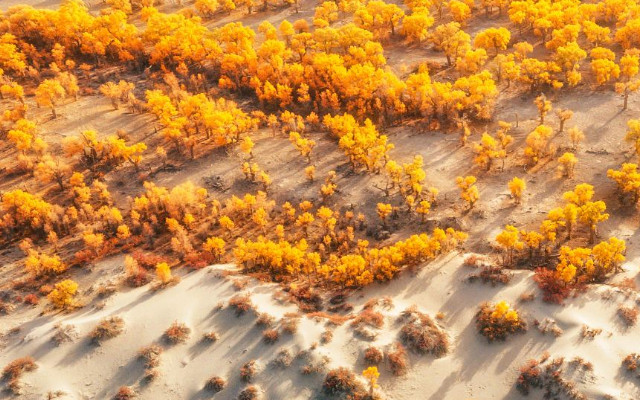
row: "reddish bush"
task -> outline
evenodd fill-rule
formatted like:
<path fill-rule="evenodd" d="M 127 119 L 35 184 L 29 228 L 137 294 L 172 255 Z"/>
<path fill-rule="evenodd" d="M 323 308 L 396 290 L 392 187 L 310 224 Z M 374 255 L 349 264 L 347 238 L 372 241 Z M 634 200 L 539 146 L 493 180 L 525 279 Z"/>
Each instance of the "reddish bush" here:
<path fill-rule="evenodd" d="M 281 324 L 283 332 L 287 333 L 288 334 L 294 334 L 297 332 L 300 320 L 298 316 L 294 314 L 295 315 L 287 315 L 282 319 Z"/>
<path fill-rule="evenodd" d="M 191 332 L 191 329 L 183 323 L 174 322 L 164 333 L 165 340 L 172 344 L 183 343 L 188 339 Z"/>
<path fill-rule="evenodd" d="M 135 259 L 139 266 L 147 270 L 155 270 L 156 265 L 166 261 L 163 257 L 157 255 L 152 253 L 147 253 L 140 251 L 136 251 L 131 255 Z"/>
<path fill-rule="evenodd" d="M 226 385 L 226 382 L 224 378 L 218 376 L 214 376 L 207 381 L 204 388 L 215 393 L 222 391 Z"/>
<path fill-rule="evenodd" d="M 386 357 L 393 374 L 397 376 L 405 374 L 407 370 L 407 366 L 408 362 L 406 351 L 404 347 L 401 343 L 396 343 L 394 351 L 387 351 Z"/>
<path fill-rule="evenodd" d="M 351 399 L 360 398 L 366 393 L 363 386 L 357 381 L 354 373 L 346 368 L 340 367 L 341 368 L 334 369 L 328 372 L 323 383 L 323 388 L 326 393 L 333 396 L 338 395 Z"/>
<path fill-rule="evenodd" d="M 449 345 L 449 341 L 445 332 L 426 314 L 414 310 L 405 312 L 403 315 L 409 319 L 403 326 L 400 332 L 400 336 L 404 343 L 411 349 L 419 353 L 430 353 L 438 357 L 442 356 L 448 352 Z"/>
<path fill-rule="evenodd" d="M 279 338 L 279 332 L 275 329 L 267 329 L 262 332 L 264 343 L 272 344 L 276 342 Z"/>
<path fill-rule="evenodd" d="M 207 341 L 208 342 L 213 343 L 219 340 L 219 335 L 214 331 L 208 331 L 210 332 L 206 332 L 203 336 L 203 340 Z"/>
<path fill-rule="evenodd" d="M 39 302 L 39 297 L 35 294 L 29 294 L 25 296 L 24 300 L 23 300 L 25 304 L 32 305 L 37 305 Z"/>
<path fill-rule="evenodd" d="M 640 356 L 636 353 L 631 353 L 624 358 L 622 364 L 624 368 L 628 371 L 636 371 L 639 366 L 640 362 Z"/>
<path fill-rule="evenodd" d="M 37 369 L 37 365 L 32 357 L 27 356 L 27 357 L 18 358 L 6 365 L 2 372 L 2 378 L 9 381 L 13 380 L 18 379 L 26 372 L 30 372 Z"/>
<path fill-rule="evenodd" d="M 573 289 L 572 286 L 557 278 L 555 271 L 541 267 L 535 270 L 534 280 L 543 293 L 543 300 L 547 302 L 562 304 L 565 299 L 569 297 Z"/>
<path fill-rule="evenodd" d="M 365 350 L 364 355 L 365 362 L 369 365 L 378 365 L 382 362 L 383 358 L 383 353 L 378 349 L 376 347 L 370 346 Z"/>
<path fill-rule="evenodd" d="M 114 400 L 128 400 L 132 399 L 136 397 L 136 392 L 131 387 L 127 386 L 121 386 L 118 391 L 114 397 Z"/>
<path fill-rule="evenodd" d="M 252 379 L 255 375 L 257 371 L 256 361 L 254 360 L 250 360 L 241 367 L 240 374 L 241 379 L 246 382 L 251 382 Z"/>
<path fill-rule="evenodd" d="M 246 388 L 240 392 L 238 396 L 238 400 L 254 400 L 258 399 L 259 395 L 259 391 L 257 387 L 253 385 L 251 385 Z"/>
<path fill-rule="evenodd" d="M 539 365 L 539 361 L 532 359 L 527 362 L 527 364 L 520 369 L 520 374 L 517 379 L 516 386 L 517 390 L 521 392 L 524 395 L 528 395 L 531 388 L 538 388 L 542 387 L 542 371 Z"/>
<path fill-rule="evenodd" d="M 255 309 L 254 308 L 253 304 L 249 295 L 236 295 L 229 300 L 229 306 L 234 309 L 237 316 L 240 316 L 251 310 Z"/>
<path fill-rule="evenodd" d="M 123 332 L 124 328 L 124 323 L 123 319 L 117 316 L 112 316 L 114 317 L 109 317 L 103 320 L 90 332 L 89 336 L 95 344 L 100 344 L 104 340 L 112 338 L 117 336 Z"/>
<path fill-rule="evenodd" d="M 355 327 L 363 323 L 372 327 L 381 328 L 384 324 L 384 317 L 381 313 L 374 310 L 370 308 L 365 308 L 353 321 L 351 325 Z"/>
<path fill-rule="evenodd" d="M 156 368 L 160 363 L 160 356 L 163 350 L 159 345 L 153 344 L 154 345 L 147 346 L 140 349 L 138 353 L 139 358 L 144 361 L 145 368 L 149 369 Z"/>
<path fill-rule="evenodd" d="M 633 326 L 637 323 L 638 315 L 638 309 L 634 307 L 625 307 L 623 306 L 618 309 L 618 314 L 623 321 L 628 325 L 626 326 Z"/>

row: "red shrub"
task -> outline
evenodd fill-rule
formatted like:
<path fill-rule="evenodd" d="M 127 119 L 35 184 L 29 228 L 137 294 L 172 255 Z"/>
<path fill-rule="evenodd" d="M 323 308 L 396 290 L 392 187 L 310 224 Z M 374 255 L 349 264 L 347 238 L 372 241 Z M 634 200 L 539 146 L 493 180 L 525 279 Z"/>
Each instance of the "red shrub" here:
<path fill-rule="evenodd" d="M 571 294 L 573 287 L 567 284 L 556 277 L 554 270 L 541 267 L 536 269 L 535 272 L 534 280 L 543 292 L 543 301 L 561 304 Z"/>
<path fill-rule="evenodd" d="M 25 296 L 24 300 L 23 300 L 25 304 L 33 305 L 37 305 L 39 302 L 39 297 L 35 294 L 29 294 Z"/>

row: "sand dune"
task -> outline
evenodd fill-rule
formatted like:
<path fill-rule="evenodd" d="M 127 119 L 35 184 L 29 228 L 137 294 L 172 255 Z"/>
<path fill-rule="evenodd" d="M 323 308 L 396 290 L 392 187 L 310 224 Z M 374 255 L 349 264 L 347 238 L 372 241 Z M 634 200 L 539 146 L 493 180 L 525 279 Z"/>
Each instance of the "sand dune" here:
<path fill-rule="evenodd" d="M 324 373 L 304 375 L 299 370 L 308 361 L 298 356 L 287 369 L 276 367 L 271 362 L 281 349 L 289 349 L 293 356 L 306 349 L 315 361 L 325 355 L 330 358 L 327 368 L 346 366 L 358 372 L 365 368 L 361 353 L 372 344 L 382 349 L 396 341 L 400 325 L 395 321 L 401 311 L 413 304 L 431 316 L 440 311 L 445 314 L 442 324 L 451 338 L 452 348 L 449 354 L 441 358 L 411 354 L 408 375 L 397 378 L 386 368 L 381 368 L 381 391 L 390 399 L 521 399 L 514 385 L 520 366 L 530 358 L 537 358 L 545 351 L 569 359 L 580 356 L 594 365 L 593 373 L 576 373 L 570 377 L 589 398 L 600 398 L 607 393 L 620 400 L 639 398 L 640 390 L 633 378 L 620 368 L 621 359 L 633 350 L 640 337 L 638 328 L 625 329 L 615 312 L 619 303 L 636 301 L 618 290 L 606 287 L 594 288 L 579 298 L 569 300 L 564 307 L 542 303 L 539 299 L 519 305 L 531 327 L 527 333 L 509 338 L 506 343 L 490 343 L 478 334 L 473 323 L 475 305 L 483 301 L 505 299 L 515 304 L 523 292 L 536 291 L 528 272 L 516 272 L 510 285 L 494 287 L 465 281 L 471 269 L 462 265 L 464 255 L 452 255 L 426 266 L 413 276 L 409 272 L 387 285 L 368 288 L 353 298 L 355 313 L 371 298 L 392 296 L 394 307 L 383 311 L 386 319 L 375 340 L 368 342 L 354 335 L 354 329 L 347 323 L 335 328 L 331 343 L 318 345 L 326 322 L 302 317 L 298 332 L 292 335 L 283 334 L 274 345 L 264 343 L 253 312 L 237 317 L 230 307 L 216 308 L 238 293 L 248 292 L 259 312 L 266 312 L 279 319 L 297 308 L 273 298 L 278 286 L 253 282 L 240 292 L 220 272 L 233 266 L 213 266 L 188 274 L 175 286 L 153 291 L 146 287 L 120 292 L 107 299 L 102 310 L 92 304 L 69 314 L 46 314 L 32 318 L 23 314 L 24 323 L 4 318 L 3 328 L 20 327 L 19 332 L 5 336 L 6 346 L 0 355 L 0 365 L 29 354 L 35 358 L 40 368 L 24 376 L 24 399 L 41 399 L 47 392 L 64 391 L 68 399 L 108 399 L 123 385 L 134 386 L 142 399 L 210 399 L 213 394 L 203 389 L 205 381 L 216 374 L 228 380 L 228 386 L 213 398 L 232 399 L 247 384 L 240 380 L 239 369 L 248 360 L 257 359 L 258 372 L 254 381 L 269 399 L 305 399 L 319 396 Z M 97 346 L 86 335 L 106 316 L 119 316 L 125 320 L 124 333 Z M 158 378 L 146 384 L 143 379 L 144 366 L 137 356 L 139 348 L 153 343 L 163 345 Z M 174 321 L 185 322 L 193 331 L 184 344 L 169 345 L 162 338 L 163 333 Z M 51 339 L 58 323 L 75 325 L 78 335 L 77 341 L 56 346 Z M 557 338 L 549 334 L 544 336 L 532 326 L 532 320 L 553 317 L 564 333 Z M 581 338 L 582 325 L 604 330 L 591 340 Z M 212 344 L 202 341 L 203 333 L 217 331 L 220 340 Z M 632 260 L 625 267 L 634 269 Z"/>

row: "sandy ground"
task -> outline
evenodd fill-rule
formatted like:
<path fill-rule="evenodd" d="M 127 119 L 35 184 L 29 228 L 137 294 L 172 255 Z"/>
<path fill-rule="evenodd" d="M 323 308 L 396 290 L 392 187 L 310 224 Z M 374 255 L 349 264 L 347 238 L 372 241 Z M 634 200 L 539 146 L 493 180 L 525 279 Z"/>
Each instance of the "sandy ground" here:
<path fill-rule="evenodd" d="M 608 394 L 619 400 L 631 400 L 640 396 L 640 389 L 620 367 L 621 359 L 631 351 L 640 338 L 638 329 L 626 329 L 616 314 L 618 303 L 635 301 L 617 289 L 598 287 L 562 306 L 550 305 L 538 300 L 519 304 L 518 297 L 524 292 L 536 292 L 529 272 L 516 272 L 509 286 L 494 287 L 465 281 L 472 269 L 461 265 L 465 255 L 451 254 L 413 273 L 407 273 L 389 284 L 366 288 L 353 301 L 356 313 L 369 299 L 392 296 L 394 307 L 384 311 L 385 324 L 374 341 L 370 342 L 358 338 L 348 323 L 335 328 L 332 342 L 309 350 L 326 328 L 325 323 L 304 317 L 296 334 L 283 336 L 273 345 L 264 344 L 252 313 L 239 317 L 228 307 L 218 310 L 218 305 L 237 293 L 249 293 L 259 312 L 267 312 L 278 319 L 296 308 L 273 298 L 276 286 L 252 283 L 241 292 L 219 273 L 231 266 L 213 266 L 186 275 L 178 285 L 152 292 L 146 287 L 118 293 L 102 301 L 104 308 L 98 308 L 95 302 L 75 313 L 41 316 L 36 308 L 2 320 L 6 328 L 19 327 L 18 331 L 4 337 L 4 347 L 0 355 L 0 364 L 30 354 L 38 361 L 39 369 L 24 376 L 25 399 L 40 399 L 48 391 L 64 390 L 69 399 L 109 399 L 120 385 L 130 385 L 138 390 L 142 399 L 202 399 L 212 397 L 203 387 L 208 378 L 217 374 L 228 379 L 228 387 L 213 398 L 232 399 L 246 384 L 239 379 L 239 369 L 247 360 L 258 359 L 259 371 L 254 381 L 269 399 L 296 399 L 323 398 L 318 391 L 324 374 L 302 375 L 299 368 L 306 362 L 299 358 L 284 370 L 270 363 L 281 349 L 288 349 L 294 354 L 307 349 L 313 359 L 329 356 L 328 368 L 347 366 L 357 371 L 364 370 L 363 351 L 370 345 L 383 348 L 398 340 L 399 324 L 395 321 L 401 311 L 412 305 L 429 314 L 444 313 L 443 325 L 453 344 L 449 354 L 441 358 L 411 354 L 409 374 L 395 378 L 386 367 L 381 367 L 380 390 L 390 399 L 518 399 L 522 396 L 513 388 L 519 367 L 531 358 L 539 358 L 544 351 L 569 359 L 579 356 L 595 364 L 592 372 L 573 372 L 568 376 L 590 400 Z M 478 334 L 473 323 L 474 305 L 483 301 L 504 299 L 518 306 L 531 326 L 527 333 L 511 337 L 505 342 L 490 343 Z M 150 383 L 142 382 L 143 365 L 136 355 L 139 348 L 152 343 L 161 344 L 165 350 L 161 357 L 160 376 Z M 106 316 L 120 316 L 125 322 L 124 333 L 97 346 L 91 343 L 86 334 Z M 174 321 L 185 322 L 193 331 L 185 344 L 169 345 L 163 341 L 162 334 Z M 79 336 L 75 342 L 56 346 L 51 340 L 57 323 L 74 324 Z M 543 335 L 532 326 L 534 319 L 553 318 L 564 332 L 561 336 Z M 582 325 L 604 330 L 592 340 L 581 338 Z M 202 334 L 214 330 L 221 338 L 214 344 L 203 343 Z M 636 274 L 638 259 L 632 259 L 625 266 L 627 276 Z M 120 259 L 103 260 L 102 267 L 115 268 Z M 535 391 L 529 398 L 543 398 Z"/>

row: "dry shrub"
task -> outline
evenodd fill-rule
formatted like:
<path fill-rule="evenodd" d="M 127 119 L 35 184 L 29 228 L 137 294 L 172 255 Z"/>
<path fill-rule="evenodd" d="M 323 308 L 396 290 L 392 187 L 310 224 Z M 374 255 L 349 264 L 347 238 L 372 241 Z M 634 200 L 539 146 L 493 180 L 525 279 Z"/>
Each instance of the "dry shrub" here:
<path fill-rule="evenodd" d="M 358 315 L 351 324 L 352 326 L 356 327 L 363 323 L 369 326 L 377 328 L 381 328 L 384 324 L 384 317 L 381 313 L 374 310 L 370 308 L 364 308 Z"/>
<path fill-rule="evenodd" d="M 538 286 L 543 292 L 543 300 L 552 303 L 562 304 L 566 298 L 568 298 L 574 288 L 572 285 L 568 285 L 556 277 L 555 271 L 541 267 L 535 270 L 534 280 L 538 285 Z"/>
<path fill-rule="evenodd" d="M 243 290 L 248 286 L 249 280 L 247 279 L 234 279 L 232 282 L 232 286 L 233 286 L 235 290 L 239 291 Z"/>
<path fill-rule="evenodd" d="M 378 333 L 374 331 L 370 328 L 366 326 L 360 325 L 358 325 L 354 330 L 354 334 L 358 337 L 364 340 L 371 341 L 375 340 L 377 338 L 378 334 Z"/>
<path fill-rule="evenodd" d="M 576 368 L 581 367 L 583 370 L 588 371 L 593 371 L 593 365 L 592 363 L 585 360 L 581 357 L 580 356 L 576 356 L 568 363 L 574 368 Z"/>
<path fill-rule="evenodd" d="M 136 393 L 133 388 L 132 388 L 128 386 L 121 386 L 118 391 L 114 397 L 114 400 L 129 400 L 135 398 L 137 394 Z"/>
<path fill-rule="evenodd" d="M 152 345 L 141 348 L 138 352 L 138 356 L 143 362 L 144 360 L 144 365 L 146 369 L 150 369 L 158 367 L 160 363 L 160 357 L 163 351 L 162 347 L 156 344 L 152 344 Z"/>
<path fill-rule="evenodd" d="M 414 351 L 423 354 L 430 353 L 438 357 L 442 356 L 448 352 L 449 342 L 447 335 L 437 324 L 431 317 L 412 308 L 410 308 L 403 313 L 404 318 L 408 320 L 402 327 L 400 333 L 400 337 L 404 344 Z"/>
<path fill-rule="evenodd" d="M 304 375 L 309 375 L 313 374 L 320 373 L 326 370 L 326 366 L 331 362 L 330 358 L 325 355 L 318 357 L 313 354 L 308 350 L 305 350 L 298 353 L 295 358 L 299 358 L 304 359 L 308 362 L 303 366 L 301 368 L 301 373 Z"/>
<path fill-rule="evenodd" d="M 619 316 L 629 327 L 633 326 L 637 323 L 638 315 L 638 309 L 634 307 L 628 307 L 620 306 L 617 312 Z"/>
<path fill-rule="evenodd" d="M 254 306 L 249 295 L 245 294 L 246 295 L 237 295 L 232 297 L 229 301 L 229 307 L 231 307 L 235 310 L 236 316 L 240 316 L 244 314 L 249 311 L 254 309 Z"/>
<path fill-rule="evenodd" d="M 225 388 L 226 384 L 226 380 L 223 378 L 219 376 L 214 376 L 207 381 L 205 385 L 205 389 L 215 393 L 222 391 Z"/>
<path fill-rule="evenodd" d="M 324 344 L 330 343 L 333 339 L 333 331 L 329 329 L 326 329 L 321 335 L 321 343 Z"/>
<path fill-rule="evenodd" d="M 246 382 L 251 382 L 252 379 L 255 375 L 257 371 L 256 361 L 254 360 L 250 360 L 242 366 L 240 370 L 240 374 L 241 380 L 242 380 Z"/>
<path fill-rule="evenodd" d="M 532 389 L 543 389 L 544 391 L 542 398 L 548 399 L 552 398 L 557 399 L 588 400 L 586 396 L 575 388 L 575 384 L 564 377 L 565 372 L 564 367 L 565 363 L 563 358 L 557 358 L 550 360 L 548 354 L 544 354 L 540 360 L 531 359 L 520 370 L 520 374 L 516 381 L 516 387 L 519 392 L 524 395 L 528 395 Z M 578 363 L 586 372 L 592 368 L 591 363 L 585 362 L 581 358 L 569 363 L 574 366 Z"/>
<path fill-rule="evenodd" d="M 299 325 L 300 321 L 300 317 L 295 314 L 288 314 L 281 320 L 281 326 L 284 333 L 291 334 L 295 334 L 298 330 Z"/>
<path fill-rule="evenodd" d="M 636 353 L 631 353 L 624 358 L 622 362 L 623 367 L 628 371 L 636 371 L 640 365 L 640 355 Z"/>
<path fill-rule="evenodd" d="M 272 326 L 275 321 L 275 317 L 265 312 L 261 313 L 259 313 L 256 323 L 257 326 L 267 327 Z"/>
<path fill-rule="evenodd" d="M 255 400 L 259 398 L 259 390 L 257 386 L 253 385 L 247 387 L 240 392 L 238 396 L 238 400 Z"/>
<path fill-rule="evenodd" d="M 341 367 L 329 371 L 325 377 L 323 384 L 323 390 L 328 394 L 332 396 L 338 395 L 342 398 L 352 399 L 361 398 L 366 394 L 364 387 L 356 378 L 355 374 L 347 368 Z"/>
<path fill-rule="evenodd" d="M 309 286 L 293 287 L 290 286 L 284 289 L 289 292 L 290 300 L 297 304 L 301 312 L 310 313 L 317 312 L 322 310 L 322 296 Z"/>
<path fill-rule="evenodd" d="M 268 344 L 272 344 L 276 342 L 279 338 L 279 333 L 277 329 L 265 329 L 262 334 L 264 342 Z"/>
<path fill-rule="evenodd" d="M 203 336 L 203 340 L 207 342 L 214 343 L 219 340 L 219 335 L 214 331 L 208 331 L 210 332 L 206 332 Z"/>
<path fill-rule="evenodd" d="M 90 332 L 89 336 L 93 343 L 98 344 L 105 340 L 113 338 L 119 335 L 123 332 L 124 328 L 124 320 L 120 317 L 116 316 L 112 316 L 104 319 Z"/>
<path fill-rule="evenodd" d="M 517 379 L 516 386 L 517 390 L 524 395 L 528 395 L 531 388 L 542 388 L 542 371 L 539 365 L 539 361 L 534 359 L 530 359 L 524 366 L 520 368 L 520 374 Z"/>
<path fill-rule="evenodd" d="M 584 339 L 593 340 L 594 338 L 602 333 L 602 329 L 598 328 L 591 328 L 586 325 L 583 325 L 581 331 L 581 337 Z"/>
<path fill-rule="evenodd" d="M 476 326 L 479 332 L 490 341 L 497 340 L 505 340 L 511 334 L 526 331 L 526 322 L 518 316 L 517 311 L 509 308 L 509 312 L 515 312 L 515 318 L 510 318 L 508 313 L 504 315 L 497 315 L 496 311 L 500 303 L 497 306 L 490 303 L 483 303 L 476 315 Z"/>
<path fill-rule="evenodd" d="M 32 293 L 25 296 L 23 302 L 28 305 L 37 305 L 39 302 L 39 297 L 35 294 Z"/>
<path fill-rule="evenodd" d="M 378 365 L 382 362 L 383 358 L 383 353 L 377 348 L 373 346 L 369 346 L 365 351 L 364 354 L 364 358 L 367 365 Z"/>
<path fill-rule="evenodd" d="M 0 314 L 7 315 L 8 315 L 15 310 L 15 305 L 12 304 L 8 302 L 2 301 L 0 299 Z"/>
<path fill-rule="evenodd" d="M 563 335 L 563 330 L 559 327 L 554 319 L 550 318 L 546 318 L 541 321 L 535 320 L 533 325 L 544 335 L 550 332 L 556 337 Z"/>
<path fill-rule="evenodd" d="M 467 256 L 463 262 L 463 265 L 467 267 L 478 267 L 479 263 L 483 261 L 483 258 L 476 254 L 472 254 L 468 256 Z"/>
<path fill-rule="evenodd" d="M 283 369 L 289 367 L 293 361 L 293 358 L 290 351 L 287 349 L 283 349 L 278 352 L 278 353 L 274 359 L 272 360 L 272 364 L 275 366 Z"/>
<path fill-rule="evenodd" d="M 305 315 L 309 318 L 318 321 L 324 318 L 328 324 L 335 326 L 340 326 L 349 320 L 354 319 L 352 315 L 345 316 L 321 311 L 317 312 L 312 312 Z"/>
<path fill-rule="evenodd" d="M 97 290 L 96 291 L 97 296 L 100 298 L 105 298 L 110 296 L 114 294 L 117 290 L 117 286 L 110 282 L 109 283 L 99 286 Z"/>
<path fill-rule="evenodd" d="M 66 324 L 67 325 L 59 324 L 55 327 L 57 332 L 52 336 L 51 340 L 58 346 L 63 343 L 72 342 L 76 340 L 78 336 L 77 332 L 74 325 Z"/>
<path fill-rule="evenodd" d="M 619 288 L 624 290 L 633 291 L 637 290 L 637 286 L 634 278 L 627 277 L 627 278 L 622 279 L 620 282 L 611 284 L 611 285 Z"/>
<path fill-rule="evenodd" d="M 479 280 L 483 283 L 490 283 L 492 287 L 498 284 L 508 284 L 512 278 L 512 274 L 506 271 L 500 266 L 483 266 L 479 273 L 472 274 L 467 278 L 469 282 L 473 282 Z"/>
<path fill-rule="evenodd" d="M 394 375 L 398 376 L 406 374 L 408 364 L 408 360 L 406 351 L 404 347 L 401 343 L 397 342 L 395 344 L 395 349 L 392 351 L 387 351 L 386 358 L 389 364 L 391 370 Z"/>
<path fill-rule="evenodd" d="M 38 366 L 33 358 L 29 356 L 20 358 L 14 360 L 7 365 L 5 367 L 2 372 L 2 379 L 8 381 L 9 389 L 15 393 L 19 392 L 20 386 L 20 379 L 25 372 L 30 372 L 36 370 Z"/>
<path fill-rule="evenodd" d="M 165 340 L 172 344 L 183 343 L 190 337 L 191 329 L 184 323 L 179 323 L 176 321 L 164 332 L 164 336 Z"/>
<path fill-rule="evenodd" d="M 146 253 L 139 251 L 135 251 L 132 256 L 139 266 L 147 270 L 155 270 L 157 264 L 167 261 L 162 257 L 152 253 Z"/>

